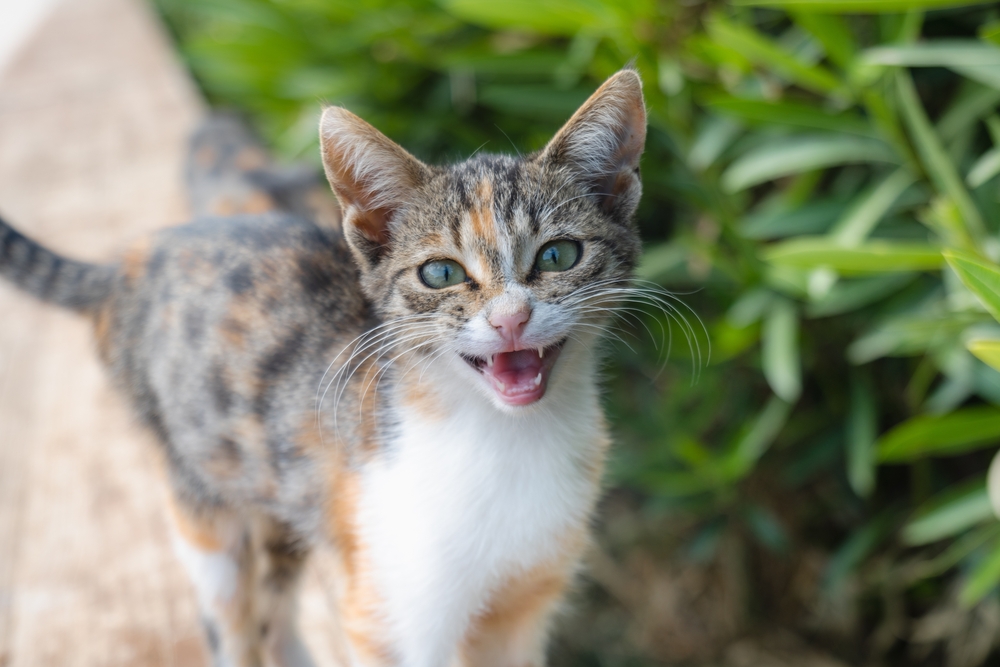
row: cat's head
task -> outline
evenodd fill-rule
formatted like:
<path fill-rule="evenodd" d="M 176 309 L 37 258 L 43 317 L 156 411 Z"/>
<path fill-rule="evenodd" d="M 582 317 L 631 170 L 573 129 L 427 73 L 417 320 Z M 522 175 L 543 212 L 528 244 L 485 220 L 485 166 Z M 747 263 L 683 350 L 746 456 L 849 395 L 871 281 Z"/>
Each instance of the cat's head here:
<path fill-rule="evenodd" d="M 404 346 L 419 346 L 470 379 L 505 409 L 534 403 L 542 398 L 565 348 L 587 344 L 606 325 L 615 290 L 627 285 L 641 247 L 632 218 L 641 195 L 639 164 L 646 134 L 646 119 L 639 75 L 629 68 L 612 76 L 588 99 L 542 151 L 526 156 L 477 155 L 453 166 L 435 167 L 423 164 L 360 118 L 337 106 L 326 109 L 321 122 L 321 143 L 326 174 L 342 206 L 344 231 L 360 270 L 363 289 L 385 322 L 386 339 Z"/>

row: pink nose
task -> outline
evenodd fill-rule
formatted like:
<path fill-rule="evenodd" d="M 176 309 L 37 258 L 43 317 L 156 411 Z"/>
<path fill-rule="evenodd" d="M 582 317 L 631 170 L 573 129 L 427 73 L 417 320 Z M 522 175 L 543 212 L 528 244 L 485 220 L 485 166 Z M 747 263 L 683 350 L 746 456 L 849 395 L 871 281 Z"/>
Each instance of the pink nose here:
<path fill-rule="evenodd" d="M 525 326 L 531 315 L 531 311 L 525 310 L 512 313 L 494 314 L 488 320 L 500 334 L 504 338 L 513 343 L 519 339 L 523 333 Z"/>

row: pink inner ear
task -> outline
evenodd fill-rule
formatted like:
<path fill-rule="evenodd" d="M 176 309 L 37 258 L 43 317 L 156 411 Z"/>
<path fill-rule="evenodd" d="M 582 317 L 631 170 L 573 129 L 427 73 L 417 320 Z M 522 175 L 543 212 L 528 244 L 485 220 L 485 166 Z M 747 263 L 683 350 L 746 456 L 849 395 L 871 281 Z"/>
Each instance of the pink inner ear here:
<path fill-rule="evenodd" d="M 359 209 L 354 218 L 354 224 L 358 229 L 367 239 L 380 246 L 387 245 L 390 239 L 389 220 L 392 214 L 391 210 L 387 208 L 379 208 L 369 211 L 360 211 Z"/>

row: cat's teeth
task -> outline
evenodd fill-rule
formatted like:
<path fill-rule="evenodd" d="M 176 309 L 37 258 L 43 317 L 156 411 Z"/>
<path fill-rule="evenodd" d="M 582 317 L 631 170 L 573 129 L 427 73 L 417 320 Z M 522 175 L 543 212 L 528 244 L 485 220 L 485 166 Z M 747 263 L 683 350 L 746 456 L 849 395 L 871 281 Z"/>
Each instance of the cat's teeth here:
<path fill-rule="evenodd" d="M 539 386 L 542 380 L 542 374 L 540 371 L 539 373 L 534 379 L 534 386 Z"/>
<path fill-rule="evenodd" d="M 537 351 L 539 356 L 539 358 L 543 358 L 544 354 L 544 348 L 540 346 Z"/>
<path fill-rule="evenodd" d="M 501 381 L 497 381 L 498 389 L 502 392 L 506 390 L 506 384 Z"/>
<path fill-rule="evenodd" d="M 486 357 L 488 367 L 492 368 L 494 364 L 494 355 L 490 355 Z"/>

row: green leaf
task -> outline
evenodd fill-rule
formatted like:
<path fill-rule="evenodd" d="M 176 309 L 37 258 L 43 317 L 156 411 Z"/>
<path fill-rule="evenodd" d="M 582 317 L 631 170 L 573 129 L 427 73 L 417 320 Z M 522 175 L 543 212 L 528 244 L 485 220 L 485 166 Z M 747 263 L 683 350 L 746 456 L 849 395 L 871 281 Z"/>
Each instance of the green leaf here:
<path fill-rule="evenodd" d="M 707 31 L 714 41 L 738 52 L 751 62 L 759 66 L 768 68 L 783 77 L 807 89 L 821 94 L 846 93 L 844 85 L 834 74 L 824 67 L 803 62 L 768 38 L 747 26 L 732 23 L 720 15 L 716 15 L 707 22 Z"/>
<path fill-rule="evenodd" d="M 995 67 L 1000 66 L 1000 49 L 976 40 L 938 40 L 918 44 L 885 46 L 868 49 L 863 54 L 864 60 L 870 64 L 911 67 L 937 67 L 976 66 Z"/>
<path fill-rule="evenodd" d="M 887 538 L 893 533 L 892 529 L 896 522 L 896 518 L 891 510 L 883 510 L 880 514 L 863 526 L 854 530 L 850 535 L 836 550 L 830 559 L 823 577 L 823 589 L 830 591 L 840 587 L 846 578 L 862 564 L 867 556 Z"/>
<path fill-rule="evenodd" d="M 953 250 L 946 250 L 942 253 L 948 263 L 966 286 L 974 293 L 994 318 L 1000 321 L 1000 268 L 972 255 Z"/>
<path fill-rule="evenodd" d="M 949 456 L 995 444 L 1000 436 L 1000 410 L 990 405 L 960 409 L 946 415 L 924 415 L 915 417 L 894 428 L 879 440 L 877 447 L 879 461 L 887 463 L 909 462 L 932 456 Z"/>
<path fill-rule="evenodd" d="M 748 152 L 732 163 L 722 176 L 722 185 L 728 192 L 736 192 L 761 183 L 793 174 L 850 163 L 879 162 L 898 163 L 898 159 L 890 148 L 881 141 L 859 137 L 834 135 L 830 136 L 801 136 L 766 144 Z"/>
<path fill-rule="evenodd" d="M 958 207 L 968 231 L 973 237 L 981 237 L 984 233 L 984 224 L 979 212 L 965 187 L 954 165 L 949 158 L 925 113 L 914 88 L 912 80 L 907 73 L 898 72 L 896 77 L 897 89 L 904 118 L 912 135 L 925 170 L 938 188 L 952 199 Z"/>
<path fill-rule="evenodd" d="M 618 15 L 610 9 L 612 5 L 594 0 L 575 0 L 571 2 L 562 2 L 558 0 L 506 0 L 502 2 L 482 2 L 478 0 L 441 0 L 444 8 L 456 16 L 472 23 L 494 28 L 528 30 L 551 35 L 574 35 L 584 29 L 601 30 L 618 25 Z"/>
<path fill-rule="evenodd" d="M 795 22 L 814 36 L 823 46 L 830 60 L 843 69 L 847 69 L 853 61 L 856 49 L 853 37 L 843 17 L 831 14 L 821 14 L 804 11 L 792 10 L 792 15 Z"/>
<path fill-rule="evenodd" d="M 995 110 L 1000 102 L 1000 90 L 969 82 L 964 93 L 941 117 L 936 127 L 937 132 L 943 142 L 950 142 L 980 119 Z"/>
<path fill-rule="evenodd" d="M 847 356 L 852 363 L 861 364 L 885 356 L 918 354 L 954 343 L 957 337 L 969 326 L 978 322 L 980 317 L 974 313 L 952 313 L 949 318 L 939 311 L 916 317 L 901 317 L 890 320 L 856 340 L 848 347 Z"/>
<path fill-rule="evenodd" d="M 959 601 L 963 606 L 970 607 L 974 605 L 989 593 L 1000 581 L 1000 540 L 994 542 L 988 555 L 973 568 L 959 594 Z"/>
<path fill-rule="evenodd" d="M 764 322 L 762 334 L 762 364 L 764 374 L 774 393 L 785 401 L 791 403 L 798 399 L 801 392 L 801 368 L 798 343 L 798 320 L 795 308 L 791 302 L 782 299 L 775 302 Z"/>
<path fill-rule="evenodd" d="M 864 118 L 850 112 L 832 113 L 812 105 L 783 101 L 777 102 L 747 99 L 726 95 L 717 94 L 708 97 L 703 101 L 708 107 L 722 114 L 730 115 L 749 122 L 823 130 L 873 137 L 874 132 L 871 126 Z"/>
<path fill-rule="evenodd" d="M 991 0 L 731 0 L 735 6 L 768 7 L 806 12 L 871 14 L 904 12 L 917 9 L 930 9 L 981 4 L 987 4 Z"/>
<path fill-rule="evenodd" d="M 974 355 L 982 361 L 994 369 L 1000 372 L 1000 339 L 974 339 L 966 342 L 966 348 Z"/>
<path fill-rule="evenodd" d="M 868 381 L 862 377 L 855 377 L 851 385 L 851 402 L 847 425 L 847 476 L 852 489 L 861 497 L 869 497 L 875 485 L 875 452 L 874 447 L 877 431 L 877 415 L 874 394 Z"/>
<path fill-rule="evenodd" d="M 569 116 L 588 98 L 589 92 L 585 90 L 556 90 L 550 85 L 524 85 L 491 84 L 481 86 L 477 93 L 477 100 L 484 105 L 513 115 L 531 117 L 543 116 L 558 121 Z"/>
<path fill-rule="evenodd" d="M 966 181 L 971 188 L 977 188 L 991 179 L 1000 173 L 1000 147 L 994 147 L 982 155 L 973 165 L 970 169 L 967 176 Z"/>
<path fill-rule="evenodd" d="M 787 553 L 789 546 L 789 539 L 786 531 L 777 517 L 770 511 L 756 504 L 750 504 L 744 508 L 744 517 L 751 532 L 758 541 L 765 547 L 776 553 Z"/>
<path fill-rule="evenodd" d="M 809 317 L 820 317 L 838 314 L 862 308 L 898 291 L 903 287 L 913 281 L 916 274 L 905 272 L 898 272 L 839 282 L 831 288 L 825 296 L 809 304 L 806 311 Z"/>
<path fill-rule="evenodd" d="M 740 133 L 741 125 L 727 118 L 710 117 L 696 137 L 688 154 L 687 162 L 693 169 L 701 171 L 711 166 Z"/>
<path fill-rule="evenodd" d="M 856 200 L 847 214 L 836 224 L 829 234 L 839 243 L 846 246 L 856 246 L 866 238 L 895 202 L 915 180 L 914 176 L 906 169 L 900 169 L 887 177 L 877 185 L 861 194 Z"/>
<path fill-rule="evenodd" d="M 739 225 L 739 231 L 744 237 L 757 240 L 782 238 L 787 236 L 815 234 L 825 232 L 837 218 L 841 216 L 847 206 L 843 199 L 825 199 L 806 203 L 790 208 L 785 206 L 771 207 L 767 210 L 753 213 L 745 217 Z"/>
<path fill-rule="evenodd" d="M 941 251 L 936 247 L 926 244 L 880 240 L 871 240 L 853 247 L 844 247 L 828 237 L 801 237 L 772 245 L 762 253 L 763 259 L 774 264 L 800 268 L 811 268 L 828 267 L 840 272 L 851 274 L 930 270 L 939 268 L 943 262 Z"/>
<path fill-rule="evenodd" d="M 744 476 L 767 450 L 776 438 L 787 420 L 792 405 L 776 396 L 770 399 L 751 427 L 736 443 L 726 458 L 725 465 L 726 476 L 730 479 L 738 479 Z"/>
<path fill-rule="evenodd" d="M 679 243 L 671 243 L 660 243 L 646 248 L 641 258 L 636 274 L 641 278 L 648 280 L 655 280 L 684 263 L 689 257 L 689 250 Z"/>
<path fill-rule="evenodd" d="M 994 519 L 987 491 L 985 477 L 951 488 L 929 500 L 916 511 L 913 517 L 904 527 L 901 534 L 902 540 L 907 544 L 912 546 L 926 544 L 956 535 L 975 525 Z"/>
<path fill-rule="evenodd" d="M 916 67 L 946 67 L 969 78 L 994 88 L 1000 88 L 1000 49 L 976 40 L 938 40 L 920 44 L 879 47 L 867 50 L 864 54 L 864 60 L 871 64 Z"/>
<path fill-rule="evenodd" d="M 979 32 L 979 36 L 984 40 L 990 42 L 995 45 L 1000 46 L 1000 21 L 995 20 L 980 27 Z"/>

